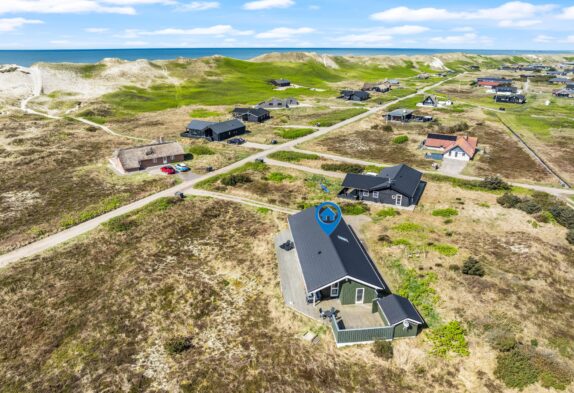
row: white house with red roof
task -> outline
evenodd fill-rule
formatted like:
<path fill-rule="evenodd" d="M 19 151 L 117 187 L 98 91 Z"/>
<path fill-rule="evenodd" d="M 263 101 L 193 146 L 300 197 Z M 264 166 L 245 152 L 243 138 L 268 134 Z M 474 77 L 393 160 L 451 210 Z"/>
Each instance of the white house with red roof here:
<path fill-rule="evenodd" d="M 472 159 L 477 152 L 478 138 L 475 137 L 440 134 L 429 133 L 424 142 L 424 147 L 429 149 L 442 151 L 443 155 L 443 158 L 455 159 L 468 161 Z"/>

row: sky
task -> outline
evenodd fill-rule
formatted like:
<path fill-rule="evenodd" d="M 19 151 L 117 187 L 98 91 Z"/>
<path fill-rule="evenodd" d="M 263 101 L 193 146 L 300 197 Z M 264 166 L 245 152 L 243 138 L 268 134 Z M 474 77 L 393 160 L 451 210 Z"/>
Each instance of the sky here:
<path fill-rule="evenodd" d="M 320 0 L 211 0 L 201 1 L 179 0 L 0 0 L 0 49 L 75 49 L 110 48 L 191 48 L 220 47 L 360 48 L 506 49 L 529 50 L 574 50 L 574 3 L 570 1 L 536 2 L 483 0 L 479 2 L 440 1 Z"/>

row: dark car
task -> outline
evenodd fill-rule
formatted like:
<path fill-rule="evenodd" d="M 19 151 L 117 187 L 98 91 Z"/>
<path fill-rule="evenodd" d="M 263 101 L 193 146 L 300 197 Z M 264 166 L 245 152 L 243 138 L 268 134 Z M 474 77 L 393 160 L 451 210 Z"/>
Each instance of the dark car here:
<path fill-rule="evenodd" d="M 227 141 L 228 144 L 233 144 L 240 145 L 246 142 L 245 139 L 241 138 L 232 138 Z"/>

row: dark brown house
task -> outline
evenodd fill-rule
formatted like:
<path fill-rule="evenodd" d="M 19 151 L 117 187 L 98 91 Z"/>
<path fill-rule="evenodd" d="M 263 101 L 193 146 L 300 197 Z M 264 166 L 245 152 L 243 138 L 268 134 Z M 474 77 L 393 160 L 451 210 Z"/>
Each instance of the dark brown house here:
<path fill-rule="evenodd" d="M 183 161 L 185 153 L 182 146 L 176 142 L 159 142 L 153 144 L 117 149 L 110 158 L 110 162 L 116 170 L 122 173 L 132 172 L 142 170 L 151 167 L 176 162 Z"/>

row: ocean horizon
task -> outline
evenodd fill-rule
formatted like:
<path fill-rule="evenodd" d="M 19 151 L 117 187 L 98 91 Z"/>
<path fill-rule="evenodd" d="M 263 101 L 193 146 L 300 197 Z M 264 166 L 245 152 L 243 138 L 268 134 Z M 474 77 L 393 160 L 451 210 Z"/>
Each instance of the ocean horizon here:
<path fill-rule="evenodd" d="M 0 64 L 15 64 L 27 67 L 39 62 L 58 63 L 64 62 L 81 63 L 95 63 L 107 58 L 117 58 L 130 61 L 141 59 L 154 60 L 169 60 L 181 57 L 190 58 L 199 58 L 208 56 L 219 55 L 244 60 L 268 53 L 275 52 L 316 52 L 320 54 L 335 55 L 350 55 L 363 56 L 386 55 L 428 55 L 459 52 L 483 55 L 516 55 L 572 54 L 574 51 L 534 50 L 499 50 L 465 49 L 386 48 L 145 48 L 133 49 L 62 49 L 30 50 L 0 50 Z"/>

